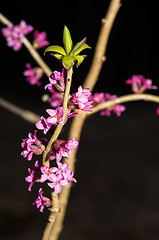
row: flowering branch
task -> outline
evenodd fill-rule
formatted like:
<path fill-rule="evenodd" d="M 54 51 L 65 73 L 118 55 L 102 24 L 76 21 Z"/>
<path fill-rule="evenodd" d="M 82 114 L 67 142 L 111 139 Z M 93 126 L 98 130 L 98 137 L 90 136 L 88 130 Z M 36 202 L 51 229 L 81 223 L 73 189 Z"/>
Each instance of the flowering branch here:
<path fill-rule="evenodd" d="M 43 70 L 47 77 L 49 77 L 52 72 L 50 68 L 48 66 L 43 60 L 39 54 L 32 45 L 29 41 L 24 35 L 22 39 L 23 43 L 31 55 L 38 64 Z M 8 26 L 8 25 L 12 24 L 11 21 L 9 21 L 1 12 L 0 14 L 0 22 L 4 23 L 3 24 Z"/>
<path fill-rule="evenodd" d="M 87 76 L 84 82 L 83 87 L 92 90 L 97 80 L 103 64 L 104 60 L 106 59 L 104 55 L 106 50 L 107 44 L 112 27 L 116 16 L 121 5 L 119 0 L 111 0 L 109 8 L 104 19 L 102 19 L 102 24 L 101 29 L 96 46 L 94 55 L 91 67 Z M 57 216 L 52 228 L 50 234 L 52 240 L 57 240 L 59 235 L 62 230 L 62 227 L 68 202 L 70 192 L 71 188 L 71 184 L 69 183 L 62 191 L 59 198 L 61 208 L 61 212 Z M 81 133 L 85 119 L 86 119 L 87 113 L 83 112 L 84 111 L 79 111 L 77 115 L 74 118 L 71 125 L 69 133 L 68 139 L 72 138 L 74 136 L 77 141 L 81 140 L 80 139 Z M 76 159 L 77 148 L 73 150 L 71 155 L 69 158 L 69 165 L 70 169 L 74 171 Z M 67 162 L 66 158 L 65 161 Z M 45 240 L 44 237 L 43 240 Z"/>
<path fill-rule="evenodd" d="M 90 115 L 102 110 L 110 107 L 114 105 L 126 102 L 135 101 L 139 101 L 141 100 L 154 102 L 159 103 L 159 96 L 157 96 L 150 94 L 130 94 L 128 95 L 123 96 L 116 98 L 117 99 L 107 101 L 97 105 L 97 106 L 92 108 L 93 112 L 86 113 L 88 114 L 86 115 Z"/>

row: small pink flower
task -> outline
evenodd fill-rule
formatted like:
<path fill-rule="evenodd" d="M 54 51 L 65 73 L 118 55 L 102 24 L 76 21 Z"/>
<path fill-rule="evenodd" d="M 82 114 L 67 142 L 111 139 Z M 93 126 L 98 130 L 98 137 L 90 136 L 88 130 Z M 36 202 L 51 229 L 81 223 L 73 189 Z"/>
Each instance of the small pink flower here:
<path fill-rule="evenodd" d="M 69 105 L 71 109 L 76 108 L 80 109 L 84 111 L 92 111 L 91 108 L 93 103 L 94 102 L 89 100 L 89 99 L 91 95 L 89 88 L 82 89 L 81 85 L 78 89 L 78 92 L 74 93 L 73 95 L 72 93 L 72 98 L 70 100 Z"/>
<path fill-rule="evenodd" d="M 48 103 L 54 108 L 61 106 L 63 102 L 63 93 L 55 91 L 57 90 L 55 89 L 54 93 L 53 91 L 50 98 L 48 98 Z"/>
<path fill-rule="evenodd" d="M 28 172 L 30 175 L 25 178 L 26 181 L 30 183 L 29 186 L 28 190 L 31 191 L 31 189 L 34 183 L 36 182 L 40 182 L 40 178 L 35 175 L 39 172 L 40 172 L 40 169 L 41 165 L 37 160 L 35 163 L 35 169 L 32 170 L 32 172 L 30 168 L 28 168 Z"/>
<path fill-rule="evenodd" d="M 105 102 L 105 94 L 103 93 L 95 93 L 95 94 L 90 96 L 89 99 L 89 100 L 93 101 L 93 107 L 94 107 L 101 103 Z"/>
<path fill-rule="evenodd" d="M 100 113 L 102 116 L 107 115 L 105 116 L 110 116 L 112 111 L 119 117 L 121 114 L 121 112 L 125 111 L 126 108 L 124 108 L 126 107 L 120 104 L 115 104 L 117 105 L 112 106 L 107 109 L 103 109 Z M 108 93 L 106 93 L 105 96 L 105 101 L 112 100 L 116 99 L 117 97 L 116 95 L 112 95 Z"/>
<path fill-rule="evenodd" d="M 45 89 L 47 89 L 51 92 L 54 92 L 55 90 L 55 88 L 61 92 L 64 92 L 65 88 L 65 80 L 66 72 L 64 68 L 62 71 L 62 72 L 55 71 L 50 75 L 49 79 L 50 83 L 45 86 Z"/>
<path fill-rule="evenodd" d="M 9 37 L 13 36 L 14 32 L 14 25 L 13 24 L 9 24 L 6 28 L 2 28 L 1 31 L 3 36 L 7 38 L 8 37 Z"/>
<path fill-rule="evenodd" d="M 146 79 L 144 76 L 140 75 L 133 75 L 130 79 L 126 80 L 126 84 L 131 85 L 132 87 L 132 91 L 135 93 L 140 94 L 147 90 L 148 89 L 157 89 L 157 86 L 152 86 L 152 80 L 150 79 Z"/>
<path fill-rule="evenodd" d="M 69 141 L 59 140 L 60 139 L 55 140 L 51 150 L 50 153 L 50 157 L 49 155 L 50 160 L 54 160 L 56 157 L 56 161 L 58 162 L 63 158 L 61 157 L 65 157 L 67 158 L 71 155 L 72 151 L 72 149 L 76 148 L 77 147 L 79 143 L 72 138 L 73 139 L 67 140 Z"/>
<path fill-rule="evenodd" d="M 39 67 L 32 68 L 31 66 L 32 65 L 28 63 L 27 65 L 26 63 L 27 70 L 25 70 L 23 74 L 24 74 L 24 76 L 28 77 L 26 78 L 28 82 L 32 85 L 42 86 L 41 85 L 41 83 L 39 81 L 43 75 L 43 70 Z"/>
<path fill-rule="evenodd" d="M 47 36 L 46 32 L 41 32 L 41 33 L 37 30 L 35 30 L 34 33 L 34 38 L 35 38 L 33 42 L 33 47 L 36 49 L 43 48 L 49 44 L 49 42 L 47 40 Z"/>
<path fill-rule="evenodd" d="M 24 36 L 31 32 L 33 29 L 34 28 L 30 25 L 27 25 L 25 21 L 24 20 L 20 20 L 22 21 L 18 24 L 20 25 L 15 25 L 14 30 L 19 36 Z"/>
<path fill-rule="evenodd" d="M 17 37 L 13 37 L 11 36 L 6 38 L 7 42 L 7 46 L 10 47 L 12 47 L 14 51 L 19 51 L 21 48 L 23 43 L 21 38 Z"/>
<path fill-rule="evenodd" d="M 56 194 L 59 194 L 61 192 L 62 188 L 62 186 L 63 186 L 67 185 L 70 181 L 75 182 L 77 181 L 75 180 L 77 179 L 73 178 L 73 172 L 68 168 L 68 164 L 67 163 L 63 163 L 63 164 L 59 162 L 58 163 L 57 162 L 58 166 L 56 173 L 55 171 L 55 174 L 51 174 L 50 177 L 50 182 L 48 182 L 48 185 L 55 190 Z"/>
<path fill-rule="evenodd" d="M 41 183 L 46 181 L 51 179 L 50 178 L 51 174 L 54 174 L 56 171 L 56 167 L 52 167 L 50 168 L 44 165 L 43 166 L 42 165 L 40 169 L 42 174 L 41 177 L 40 181 Z"/>
<path fill-rule="evenodd" d="M 37 129 L 45 131 L 44 132 L 45 135 L 51 127 L 51 125 L 47 120 L 47 119 L 42 116 L 41 118 L 36 124 Z"/>
<path fill-rule="evenodd" d="M 55 110 L 51 109 L 47 109 L 46 112 L 50 115 L 47 119 L 47 122 L 53 125 L 59 124 L 63 124 L 64 126 L 63 119 L 63 107 L 57 107 Z M 65 123 L 67 120 L 67 119 L 72 117 L 78 113 L 73 112 L 72 114 L 70 109 L 68 109 L 66 118 Z"/>
<path fill-rule="evenodd" d="M 32 158 L 33 154 L 39 155 L 42 154 L 45 149 L 45 147 L 40 140 L 38 140 L 36 135 L 37 129 L 36 131 L 35 129 L 34 134 L 30 133 L 28 134 L 28 138 L 24 139 L 21 144 L 21 145 L 24 149 L 24 150 L 21 154 L 23 157 L 30 161 Z"/>
<path fill-rule="evenodd" d="M 43 212 L 44 208 L 44 206 L 48 207 L 51 206 L 51 200 L 48 198 L 44 196 L 43 195 L 43 191 L 41 187 L 39 190 L 39 194 L 37 198 L 33 204 L 36 204 L 36 208 L 38 208 L 40 212 Z"/>

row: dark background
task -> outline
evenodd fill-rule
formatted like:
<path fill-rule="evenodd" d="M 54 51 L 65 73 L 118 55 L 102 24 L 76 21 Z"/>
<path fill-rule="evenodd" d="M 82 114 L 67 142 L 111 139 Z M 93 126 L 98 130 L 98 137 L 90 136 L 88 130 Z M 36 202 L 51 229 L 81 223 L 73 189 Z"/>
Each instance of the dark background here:
<path fill-rule="evenodd" d="M 84 125 L 77 158 L 75 177 L 79 183 L 73 186 L 63 230 L 59 240 L 75 239 L 80 240 L 98 239 L 115 240 L 159 240 L 159 164 L 158 141 L 159 131 L 158 126 L 159 118 L 156 114 L 157 104 L 141 102 L 124 104 L 127 109 L 119 119 L 114 114 L 110 117 L 101 117 L 97 114 L 87 119 Z M 132 74 L 141 74 L 148 78 L 153 79 L 153 84 L 158 86 L 158 6 L 157 1 L 130 0 L 123 1 L 111 33 L 106 54 L 107 58 L 94 91 L 111 93 L 119 96 L 130 93 L 130 87 L 124 83 Z M 39 186 L 34 186 L 31 193 L 27 191 L 28 184 L 23 180 L 27 174 L 27 168 L 33 166 L 34 160 L 30 162 L 20 156 L 21 149 L 20 144 L 22 139 L 27 137 L 28 132 L 34 132 L 35 126 L 1 108 L 0 113 L 1 126 L 0 131 L 1 138 L 0 185 L 0 240 L 24 240 L 40 240 L 49 214 L 46 210 L 44 214 L 38 212 L 32 204 L 36 197 Z M 74 70 L 72 90 L 76 89 L 83 81 L 89 69 L 101 23 L 101 18 L 105 16 L 109 1 L 87 1 L 83 2 L 55 1 L 29 1 L 25 2 L 19 1 L 4 2 L 1 6 L 2 13 L 16 25 L 23 19 L 40 31 L 46 31 L 51 45 L 56 44 L 62 45 L 62 38 L 63 26 L 67 25 L 70 30 L 74 43 L 87 36 L 87 42 L 93 49 L 87 51 L 88 56 L 79 68 Z M 23 73 L 26 63 L 30 62 L 33 67 L 37 65 L 24 47 L 19 52 L 15 52 L 6 46 L 5 39 L 1 36 L 0 52 L 1 56 L 1 85 L 0 89 L 2 97 L 20 106 L 33 111 L 40 115 L 45 115 L 46 104 L 39 99 L 45 92 L 42 87 L 30 86 L 25 80 Z M 45 59 L 53 71 L 62 69 L 60 64 L 52 57 L 46 55 Z M 66 138 L 70 121 L 69 121 L 61 136 L 62 140 Z M 47 84 L 48 80 L 44 75 L 43 85 Z M 27 36 L 32 41 L 32 33 Z M 158 95 L 158 90 L 151 92 Z M 40 50 L 41 56 L 44 50 Z"/>

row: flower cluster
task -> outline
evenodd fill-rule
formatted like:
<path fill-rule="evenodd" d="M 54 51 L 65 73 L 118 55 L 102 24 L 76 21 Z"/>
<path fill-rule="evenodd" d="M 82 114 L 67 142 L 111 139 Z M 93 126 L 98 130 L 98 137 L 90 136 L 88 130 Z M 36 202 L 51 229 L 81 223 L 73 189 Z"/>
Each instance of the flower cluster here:
<path fill-rule="evenodd" d="M 57 166 L 58 167 L 50 167 L 50 168 L 44 165 L 43 165 L 38 161 L 35 162 L 35 167 L 32 171 L 29 167 L 28 172 L 29 174 L 25 179 L 29 184 L 28 190 L 31 191 L 33 185 L 37 182 L 41 183 L 46 182 L 48 186 L 52 189 L 54 189 L 55 193 L 58 194 L 61 192 L 63 186 L 67 185 L 70 182 L 75 182 L 76 184 L 76 180 L 73 176 L 73 173 L 69 168 L 67 163 L 63 163 L 63 164 L 60 162 L 63 156 L 68 158 L 71 154 L 73 149 L 77 147 L 79 143 L 72 138 L 73 139 L 67 140 L 69 141 L 61 140 L 57 139 L 53 144 L 49 155 L 49 161 L 54 160 L 56 160 Z M 41 141 L 37 139 L 36 132 L 35 130 L 34 134 L 30 133 L 29 132 L 28 138 L 24 139 L 22 143 L 22 148 L 23 146 L 24 150 L 21 155 L 29 160 L 31 160 L 33 156 L 33 153 L 37 155 L 42 154 L 45 148 L 45 146 L 41 144 Z M 37 199 L 36 198 L 35 203 L 37 207 L 41 211 L 43 211 L 44 206 L 50 206 L 51 204 L 51 200 L 41 195 L 42 191 L 42 187 L 39 190 L 39 195 Z M 46 139 L 42 141 L 44 141 L 47 146 L 48 141 Z M 47 202 L 43 201 L 47 199 Z M 38 206 L 37 204 L 38 201 Z"/>
<path fill-rule="evenodd" d="M 33 30 L 33 27 L 31 25 L 27 25 L 25 21 L 23 20 L 22 20 L 19 25 L 15 25 L 15 27 L 13 24 L 9 24 L 6 28 L 2 28 L 2 33 L 4 37 L 6 37 L 7 44 L 8 46 L 13 48 L 13 50 L 18 51 L 21 49 L 23 42 L 22 38 Z"/>
<path fill-rule="evenodd" d="M 93 103 L 93 107 L 97 106 L 99 104 L 107 101 L 116 99 L 117 97 L 116 95 L 112 95 L 108 93 L 96 93 L 89 98 L 94 101 Z M 119 117 L 123 111 L 125 111 L 126 107 L 120 104 L 116 104 L 116 105 L 110 107 L 106 109 L 101 110 L 100 114 L 103 116 L 105 116 L 105 115 L 109 117 L 110 116 L 112 111 Z"/>
<path fill-rule="evenodd" d="M 159 87 L 155 86 L 152 86 L 152 80 L 150 79 L 146 79 L 144 76 L 140 75 L 133 75 L 130 79 L 126 80 L 126 84 L 131 85 L 132 87 L 132 92 L 136 93 L 137 94 L 141 94 L 147 90 L 153 89 L 157 89 Z"/>

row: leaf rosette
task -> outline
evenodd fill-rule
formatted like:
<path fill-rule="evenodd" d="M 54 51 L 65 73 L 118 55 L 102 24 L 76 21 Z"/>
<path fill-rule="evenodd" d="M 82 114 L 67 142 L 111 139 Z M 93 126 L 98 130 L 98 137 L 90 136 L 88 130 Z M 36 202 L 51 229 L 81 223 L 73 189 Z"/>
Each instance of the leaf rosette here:
<path fill-rule="evenodd" d="M 83 61 L 86 56 L 87 55 L 80 55 L 81 51 L 82 51 L 88 48 L 90 49 L 92 47 L 89 47 L 86 43 L 86 38 L 85 38 L 81 41 L 77 43 L 73 46 L 73 44 L 71 36 L 69 29 L 65 26 L 64 25 L 63 38 L 63 43 L 64 47 L 59 46 L 57 45 L 53 45 L 46 48 L 44 54 L 47 52 L 48 52 L 56 58 L 62 61 L 63 66 L 68 70 L 69 69 L 73 66 L 76 61 L 76 67 L 78 67 Z"/>

